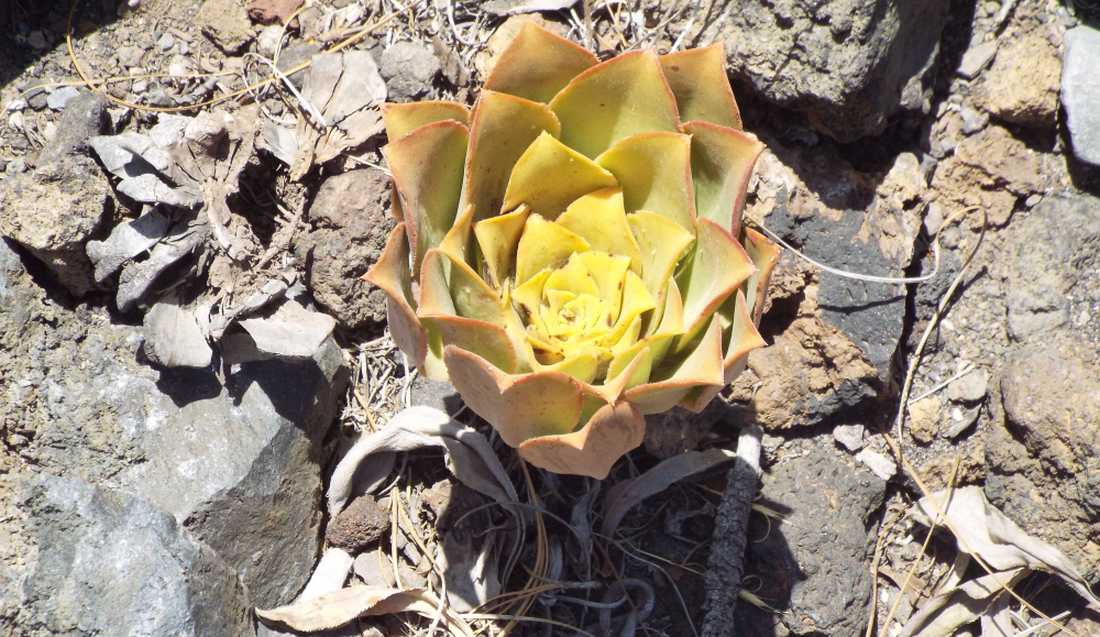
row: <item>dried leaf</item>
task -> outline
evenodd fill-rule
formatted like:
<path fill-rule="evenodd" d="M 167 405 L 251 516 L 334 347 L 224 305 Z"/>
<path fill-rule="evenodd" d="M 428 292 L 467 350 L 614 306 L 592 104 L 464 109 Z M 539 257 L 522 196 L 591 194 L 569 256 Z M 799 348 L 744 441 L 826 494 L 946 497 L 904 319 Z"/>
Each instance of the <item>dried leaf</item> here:
<path fill-rule="evenodd" d="M 88 241 L 86 251 L 95 268 L 95 280 L 100 283 L 119 269 L 125 263 L 150 249 L 166 236 L 171 226 L 171 219 L 156 208 L 150 208 L 139 217 L 117 225 L 104 241 Z"/>
<path fill-rule="evenodd" d="M 483 4 L 482 9 L 491 15 L 503 17 L 527 13 L 557 11 L 568 9 L 576 4 L 578 0 L 493 0 Z"/>
<path fill-rule="evenodd" d="M 500 593 L 501 585 L 497 575 L 497 552 L 495 548 L 497 536 L 493 533 L 475 535 L 453 529 L 443 537 L 442 548 L 437 554 L 436 561 L 440 572 L 444 573 L 448 603 L 458 612 L 466 612 L 480 606 Z M 480 547 L 475 546 L 475 540 L 480 540 Z"/>
<path fill-rule="evenodd" d="M 286 295 L 289 286 L 285 281 L 274 279 L 266 281 L 259 289 L 254 291 L 242 302 L 232 307 L 225 309 L 214 315 L 210 316 L 207 329 L 210 337 L 215 340 L 221 340 L 226 330 L 238 320 L 253 314 Z"/>
<path fill-rule="evenodd" d="M 979 557 L 992 568 L 1000 572 L 1022 567 L 1055 574 L 1062 579 L 1085 600 L 1087 605 L 1095 610 L 1100 610 L 1100 600 L 1094 595 L 1076 567 L 1061 551 L 1049 544 L 1029 535 L 988 501 L 980 487 L 970 486 L 951 491 L 944 490 L 921 499 L 912 510 L 914 518 L 928 526 L 932 517 L 942 512 L 947 519 L 940 524 L 946 524 L 954 535 L 960 551 Z"/>
<path fill-rule="evenodd" d="M 252 337 L 258 350 L 272 355 L 293 358 L 312 358 L 335 328 L 335 320 L 330 316 L 307 309 L 296 301 L 288 300 L 279 307 L 274 313 L 267 317 L 241 320 L 239 324 Z"/>
<path fill-rule="evenodd" d="M 295 603 L 317 598 L 323 595 L 340 590 L 343 586 L 353 565 L 354 560 L 352 556 L 342 549 L 335 547 L 328 547 L 324 552 L 305 587 L 296 599 Z"/>
<path fill-rule="evenodd" d="M 119 279 L 119 285 L 115 303 L 121 311 L 129 311 L 147 294 L 165 271 L 181 260 L 199 250 L 209 235 L 209 225 L 192 218 L 188 220 L 178 222 L 172 228 L 171 232 L 154 246 L 145 260 L 130 263 L 124 267 Z M 172 282 L 160 281 L 167 286 Z"/>
<path fill-rule="evenodd" d="M 298 151 L 291 166 L 291 176 L 297 180 L 306 173 L 312 165 L 329 161 L 343 152 L 353 149 L 383 130 L 380 106 L 386 99 L 387 88 L 372 57 L 368 52 L 356 50 L 339 53 L 328 53 L 315 56 L 301 92 L 302 107 L 297 128 Z"/>
<path fill-rule="evenodd" d="M 281 623 L 297 631 L 313 632 L 340 627 L 359 617 L 379 616 L 405 612 L 413 612 L 428 618 L 440 617 L 442 625 L 454 634 L 464 637 L 474 637 L 473 631 L 466 623 L 440 604 L 439 600 L 432 592 L 419 588 L 403 590 L 376 586 L 357 585 L 270 610 L 256 609 L 256 615 L 265 621 Z"/>
<path fill-rule="evenodd" d="M 259 148 L 268 152 L 288 166 L 292 164 L 298 151 L 298 140 L 293 129 L 268 122 L 262 128 L 256 144 Z"/>
<path fill-rule="evenodd" d="M 183 308 L 172 301 L 155 303 L 144 317 L 143 332 L 145 340 L 145 353 L 151 361 L 163 367 L 208 368 L 211 363 L 213 353 L 198 324 L 193 311 Z"/>
<path fill-rule="evenodd" d="M 710 449 L 703 451 L 689 451 L 665 460 L 639 476 L 619 483 L 609 489 L 603 501 L 603 521 L 601 527 L 601 534 L 607 537 L 612 536 L 626 513 L 644 499 L 663 491 L 676 482 L 711 469 L 736 457 L 734 452 L 721 449 Z"/>
<path fill-rule="evenodd" d="M 911 637 L 918 634 L 922 637 L 948 637 L 955 634 L 957 629 L 978 619 L 983 613 L 988 605 L 988 600 L 1004 590 L 1005 585 L 1011 586 L 1024 577 L 1029 571 L 1023 567 L 986 575 L 966 582 L 960 586 L 940 593 L 927 600 L 910 618 L 902 630 L 898 637 Z"/>
<path fill-rule="evenodd" d="M 445 413 L 437 409 L 423 406 L 413 406 L 395 414 L 384 428 L 360 438 L 339 463 L 333 473 L 327 495 L 329 513 L 333 515 L 339 512 L 351 496 L 354 481 L 368 485 L 364 491 L 368 492 L 380 485 L 390 470 L 383 464 L 384 472 L 379 472 L 373 464 L 364 466 L 362 475 L 357 475 L 361 462 L 374 453 L 407 451 L 425 447 L 440 447 L 445 450 L 448 467 L 459 480 L 469 487 L 503 504 L 509 504 L 519 500 L 515 490 L 493 448 L 479 432 L 452 419 Z"/>

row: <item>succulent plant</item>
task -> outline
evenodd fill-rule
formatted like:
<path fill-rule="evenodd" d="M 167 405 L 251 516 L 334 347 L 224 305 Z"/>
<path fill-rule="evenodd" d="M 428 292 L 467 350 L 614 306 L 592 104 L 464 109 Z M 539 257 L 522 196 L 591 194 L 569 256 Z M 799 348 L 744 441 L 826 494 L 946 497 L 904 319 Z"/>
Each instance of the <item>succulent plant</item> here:
<path fill-rule="evenodd" d="M 650 51 L 631 51 L 601 63 L 584 48 L 528 22 L 499 56 L 472 110 L 458 103 L 439 101 L 387 105 L 382 113 L 390 144 L 383 150 L 393 177 L 398 223 L 367 279 L 387 293 L 389 325 L 394 340 L 428 378 L 449 379 L 466 402 L 530 463 L 557 472 L 605 478 L 613 463 L 644 440 L 645 416 L 679 405 L 698 412 L 743 369 L 749 351 L 764 344 L 756 328 L 777 248 L 760 234 L 741 226 L 741 213 L 752 168 L 764 145 L 745 132 L 725 71 L 723 50 L 719 45 L 660 56 Z"/>

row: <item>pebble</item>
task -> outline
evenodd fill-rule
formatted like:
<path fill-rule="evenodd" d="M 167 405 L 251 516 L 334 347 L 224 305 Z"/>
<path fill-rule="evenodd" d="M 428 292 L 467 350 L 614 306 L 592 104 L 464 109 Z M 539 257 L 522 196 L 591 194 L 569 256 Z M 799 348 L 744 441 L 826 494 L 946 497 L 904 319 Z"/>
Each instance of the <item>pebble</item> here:
<path fill-rule="evenodd" d="M 962 119 L 962 133 L 969 135 L 978 132 L 988 124 L 989 119 L 989 115 L 976 109 L 964 105 L 960 109 L 959 113 Z"/>
<path fill-rule="evenodd" d="M 192 70 L 188 59 L 181 55 L 175 55 L 169 63 L 167 70 L 169 75 L 173 77 L 180 77 L 189 74 Z"/>
<path fill-rule="evenodd" d="M 269 58 L 273 57 L 275 51 L 278 46 L 284 31 L 283 27 L 279 25 L 271 25 L 262 29 L 257 39 L 257 49 L 260 54 Z"/>
<path fill-rule="evenodd" d="M 865 426 L 858 424 L 852 425 L 837 425 L 833 430 L 833 438 L 851 452 L 859 451 L 864 445 Z"/>
<path fill-rule="evenodd" d="M 948 439 L 954 439 L 971 427 L 977 420 L 980 414 L 980 408 L 977 407 L 968 409 L 956 406 L 950 410 L 950 422 L 944 429 L 941 434 Z"/>
<path fill-rule="evenodd" d="M 930 396 L 914 402 L 909 407 L 909 431 L 913 438 L 921 444 L 928 444 L 934 439 L 938 431 L 940 415 L 940 402 L 936 396 Z"/>
<path fill-rule="evenodd" d="M 166 52 L 172 49 L 175 44 L 175 38 L 169 33 L 165 33 L 157 40 L 157 45 L 161 50 Z"/>
<path fill-rule="evenodd" d="M 48 43 L 45 34 L 40 30 L 33 30 L 27 37 L 27 43 L 36 50 L 43 50 L 48 47 Z"/>
<path fill-rule="evenodd" d="M 145 51 L 137 46 L 129 45 L 120 48 L 117 53 L 117 57 L 120 65 L 128 68 L 131 67 L 140 66 Z"/>
<path fill-rule="evenodd" d="M 70 86 L 66 86 L 55 89 L 47 94 L 46 101 L 50 109 L 57 111 L 61 111 L 70 100 L 78 96 L 80 92 L 74 87 Z"/>
<path fill-rule="evenodd" d="M 16 98 L 11 100 L 6 104 L 5 109 L 9 112 L 21 111 L 25 109 L 28 105 L 26 100 L 21 98 Z"/>
<path fill-rule="evenodd" d="M 953 381 L 948 388 L 948 396 L 952 402 L 977 403 L 984 399 L 988 388 L 988 375 L 985 370 L 977 369 Z"/>
<path fill-rule="evenodd" d="M 963 56 L 957 71 L 959 75 L 966 79 L 972 79 L 978 75 L 992 60 L 997 50 L 997 43 L 994 41 L 990 41 L 972 47 L 966 51 Z"/>
<path fill-rule="evenodd" d="M 1028 196 L 1024 202 L 1026 207 L 1032 208 L 1042 201 L 1042 195 L 1036 193 Z"/>
<path fill-rule="evenodd" d="M 148 88 L 149 83 L 145 80 L 138 80 L 134 81 L 131 89 L 134 94 L 140 94 L 145 92 Z"/>
<path fill-rule="evenodd" d="M 26 165 L 25 161 L 21 156 L 8 162 L 5 169 L 6 174 L 12 175 L 24 172 Z"/>
<path fill-rule="evenodd" d="M 47 107 L 47 97 L 45 91 L 39 90 L 28 97 L 28 103 L 31 108 L 36 111 L 41 111 Z"/>
<path fill-rule="evenodd" d="M 897 465 L 891 458 L 879 452 L 865 448 L 856 455 L 856 459 L 863 463 L 877 476 L 887 482 L 897 474 Z"/>

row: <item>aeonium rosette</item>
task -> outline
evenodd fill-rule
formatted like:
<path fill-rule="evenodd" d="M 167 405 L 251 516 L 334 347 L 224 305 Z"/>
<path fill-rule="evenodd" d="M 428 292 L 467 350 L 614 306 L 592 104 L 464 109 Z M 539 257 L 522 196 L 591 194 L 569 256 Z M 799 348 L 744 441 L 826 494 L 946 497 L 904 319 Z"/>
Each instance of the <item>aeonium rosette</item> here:
<path fill-rule="evenodd" d="M 468 404 L 531 464 L 555 471 L 604 478 L 614 462 L 644 439 L 645 416 L 680 405 L 698 412 L 742 370 L 749 351 L 764 344 L 755 327 L 777 249 L 760 234 L 740 226 L 741 211 L 752 166 L 764 146 L 741 130 L 740 116 L 724 70 L 724 53 L 719 45 L 660 56 L 650 51 L 629 52 L 602 63 L 584 48 L 528 22 L 500 55 L 472 111 L 457 103 L 438 101 L 387 105 L 383 115 L 390 142 L 384 152 L 393 176 L 398 224 L 368 279 L 387 293 L 389 325 L 394 340 L 428 377 L 449 380 Z"/>

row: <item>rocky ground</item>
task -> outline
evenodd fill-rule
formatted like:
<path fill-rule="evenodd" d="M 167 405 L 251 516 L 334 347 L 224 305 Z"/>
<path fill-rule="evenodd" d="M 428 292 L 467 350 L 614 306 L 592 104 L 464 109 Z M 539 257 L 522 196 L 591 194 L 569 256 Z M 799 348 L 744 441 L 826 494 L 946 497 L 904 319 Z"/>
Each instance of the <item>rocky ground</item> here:
<path fill-rule="evenodd" d="M 929 535 L 913 508 L 923 492 L 974 485 L 1029 538 L 1061 551 L 1086 582 L 1100 582 L 1100 128 L 1100 24 L 1090 3 L 1046 0 L 965 1 L 827 0 L 820 2 L 396 2 L 392 0 L 161 0 L 36 3 L 14 0 L 0 8 L 0 479 L 0 635 L 281 635 L 252 614 L 298 597 L 321 555 L 344 556 L 356 582 L 449 589 L 452 606 L 465 612 L 494 593 L 525 590 L 527 605 L 490 604 L 480 622 L 496 634 L 517 614 L 558 623 L 520 622 L 522 634 L 636 633 L 692 636 L 702 627 L 703 577 L 723 476 L 714 470 L 671 487 L 628 514 L 612 538 L 593 533 L 608 488 L 684 451 L 732 446 L 741 425 L 758 422 L 765 430 L 761 497 L 750 524 L 746 590 L 736 614 L 744 635 L 863 635 L 952 635 L 1056 634 L 1037 612 L 1055 617 L 1069 635 L 1100 635 L 1100 618 L 1065 580 L 1034 572 L 948 628 L 914 630 L 946 581 L 984 576 L 977 564 L 962 562 L 951 533 Z M 653 419 L 645 446 L 616 467 L 606 484 L 536 472 L 528 483 L 507 447 L 495 445 L 523 502 L 541 504 L 558 518 L 513 517 L 448 472 L 435 451 L 400 454 L 386 490 L 330 516 L 322 499 L 334 465 L 359 432 L 373 432 L 404 404 L 459 405 L 446 388 L 411 377 L 385 331 L 384 297 L 359 278 L 378 256 L 392 221 L 377 102 L 443 98 L 472 102 L 484 72 L 520 14 L 530 14 L 606 56 L 633 47 L 679 48 L 723 41 L 745 126 L 768 144 L 751 185 L 746 216 L 804 254 L 835 269 L 885 277 L 933 277 L 918 284 L 861 280 L 822 270 L 785 250 L 761 327 L 767 340 L 716 410 Z M 349 634 L 426 634 L 432 621 L 405 614 L 360 621 Z M 640 608 L 599 612 L 574 600 L 614 600 L 617 580 Z M 528 572 L 539 567 L 550 580 L 592 582 L 597 588 L 531 590 Z M 482 563 L 497 552 L 516 560 L 498 572 Z"/>

